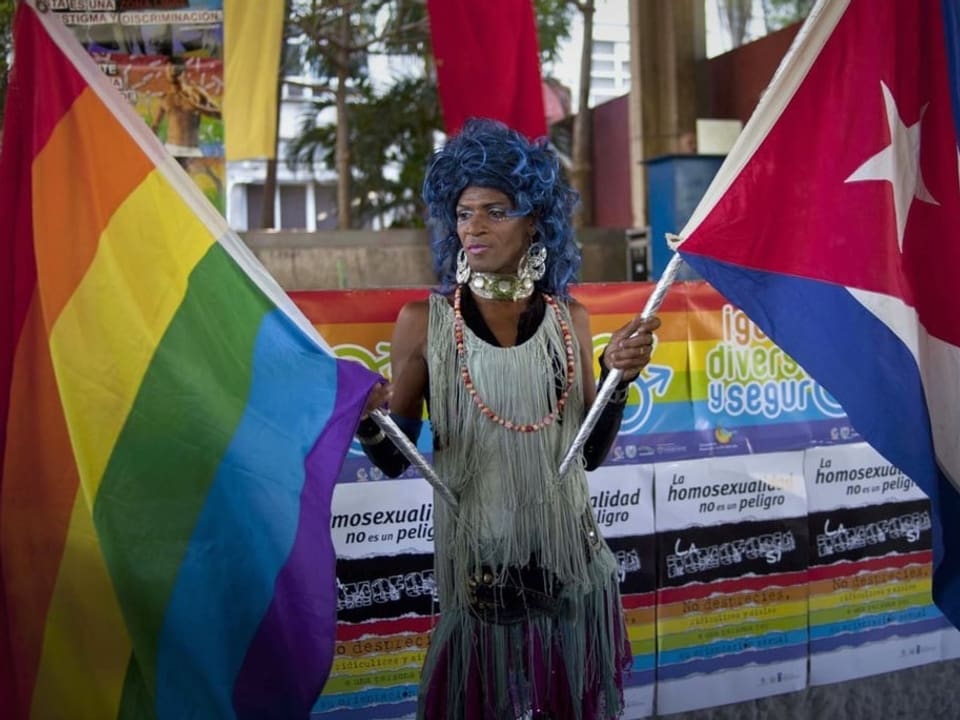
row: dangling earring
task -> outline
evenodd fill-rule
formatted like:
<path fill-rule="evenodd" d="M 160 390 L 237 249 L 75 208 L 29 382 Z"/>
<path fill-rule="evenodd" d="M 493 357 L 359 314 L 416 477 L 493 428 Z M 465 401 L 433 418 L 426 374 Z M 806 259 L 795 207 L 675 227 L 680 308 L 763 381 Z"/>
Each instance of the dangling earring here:
<path fill-rule="evenodd" d="M 518 276 L 524 286 L 530 287 L 544 276 L 546 269 L 547 250 L 543 243 L 536 241 L 531 244 L 526 252 L 521 258 L 518 269 Z"/>
<path fill-rule="evenodd" d="M 469 281 L 471 274 L 471 269 L 468 262 L 468 257 L 466 251 L 462 246 L 458 252 L 455 278 L 458 285 L 464 285 Z"/>

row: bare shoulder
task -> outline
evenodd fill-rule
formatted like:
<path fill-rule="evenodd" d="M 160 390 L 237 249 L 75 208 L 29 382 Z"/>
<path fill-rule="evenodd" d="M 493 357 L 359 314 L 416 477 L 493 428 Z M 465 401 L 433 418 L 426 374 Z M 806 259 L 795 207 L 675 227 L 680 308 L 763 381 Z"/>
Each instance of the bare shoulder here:
<path fill-rule="evenodd" d="M 399 312 L 395 324 L 397 328 L 403 328 L 409 331 L 415 330 L 418 326 L 426 330 L 429 312 L 429 299 L 422 299 L 408 302 L 404 305 Z"/>
<path fill-rule="evenodd" d="M 410 301 L 404 305 L 399 312 L 394 325 L 392 344 L 393 348 L 392 353 L 395 359 L 399 356 L 409 356 L 413 354 L 422 354 L 425 350 L 428 331 L 429 305 L 429 299 Z"/>
<path fill-rule="evenodd" d="M 590 323 L 589 313 L 586 307 L 581 303 L 571 298 L 567 303 L 574 331 L 578 339 L 582 346 L 582 349 L 586 351 L 592 348 L 592 337 Z"/>
<path fill-rule="evenodd" d="M 570 314 L 571 320 L 575 330 L 581 338 L 581 341 L 590 336 L 590 320 L 589 313 L 585 305 L 576 300 L 571 298 L 567 303 Z"/>
<path fill-rule="evenodd" d="M 566 303 L 569 309 L 571 317 L 575 322 L 589 322 L 589 312 L 584 304 L 573 298 L 570 298 Z"/>
<path fill-rule="evenodd" d="M 405 304 L 400 311 L 395 322 L 391 351 L 391 366 L 393 389 L 393 397 L 391 401 L 391 410 L 405 417 L 417 418 L 421 416 L 423 400 L 427 385 L 427 376 L 426 349 L 428 328 L 429 300 L 419 300 Z"/>

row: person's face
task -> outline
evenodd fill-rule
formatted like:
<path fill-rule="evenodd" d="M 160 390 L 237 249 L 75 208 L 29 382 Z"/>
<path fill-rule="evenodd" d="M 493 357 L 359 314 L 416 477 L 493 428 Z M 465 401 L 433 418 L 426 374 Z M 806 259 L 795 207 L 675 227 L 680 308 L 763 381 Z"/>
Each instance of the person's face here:
<path fill-rule="evenodd" d="M 533 218 L 528 217 L 516 217 L 508 215 L 514 208 L 507 195 L 497 189 L 471 186 L 463 191 L 456 207 L 457 233 L 462 247 L 466 250 L 469 264 L 473 271 L 503 274 L 515 274 L 522 256 L 529 246 L 534 228 Z"/>

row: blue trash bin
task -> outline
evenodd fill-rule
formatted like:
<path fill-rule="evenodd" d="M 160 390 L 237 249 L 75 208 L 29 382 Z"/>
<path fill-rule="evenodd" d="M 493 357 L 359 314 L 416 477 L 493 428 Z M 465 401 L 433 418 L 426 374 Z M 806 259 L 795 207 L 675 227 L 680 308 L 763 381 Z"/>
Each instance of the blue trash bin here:
<path fill-rule="evenodd" d="M 726 156 L 720 155 L 708 155 L 677 154 L 660 156 L 647 160 L 647 204 L 650 229 L 650 280 L 659 279 L 673 254 L 666 241 L 666 233 L 678 233 L 689 219 Z M 677 278 L 682 280 L 697 279 L 696 273 L 684 263 Z"/>

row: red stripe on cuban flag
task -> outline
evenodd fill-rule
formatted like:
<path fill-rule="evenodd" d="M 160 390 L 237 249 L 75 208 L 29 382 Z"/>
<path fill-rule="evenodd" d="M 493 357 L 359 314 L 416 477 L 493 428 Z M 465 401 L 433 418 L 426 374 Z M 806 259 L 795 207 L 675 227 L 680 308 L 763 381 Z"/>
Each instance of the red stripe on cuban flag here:
<path fill-rule="evenodd" d="M 960 625 L 960 356 L 960 160 L 951 96 L 956 94 L 958 0 L 821 0 L 812 12 L 746 128 L 681 235 L 680 255 L 729 299 L 740 307 L 842 404 L 855 428 L 877 449 L 916 481 L 931 498 L 936 516 L 934 596 L 954 625 Z"/>

